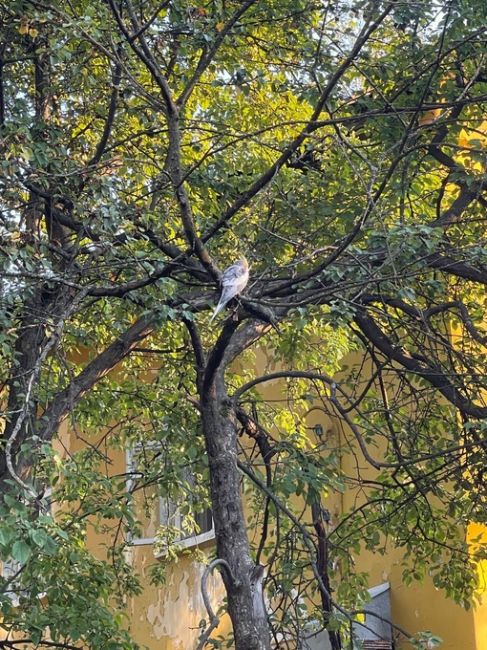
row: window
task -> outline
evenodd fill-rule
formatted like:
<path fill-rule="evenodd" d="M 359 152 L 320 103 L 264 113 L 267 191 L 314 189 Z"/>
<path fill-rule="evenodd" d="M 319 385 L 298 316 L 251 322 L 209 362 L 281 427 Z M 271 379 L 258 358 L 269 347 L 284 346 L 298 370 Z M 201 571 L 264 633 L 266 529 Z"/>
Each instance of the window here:
<path fill-rule="evenodd" d="M 354 636 L 361 641 L 361 647 L 365 650 L 392 650 L 392 632 L 391 625 L 387 622 L 391 620 L 390 586 L 387 582 L 368 589 L 371 599 L 364 607 L 365 613 L 365 620 L 362 625 L 358 622 L 353 625 Z"/>
<path fill-rule="evenodd" d="M 201 544 L 215 537 L 212 515 L 209 507 L 198 508 L 198 493 L 197 482 L 193 474 L 189 470 L 184 480 L 185 488 L 178 498 L 167 496 L 159 496 L 157 484 L 134 490 L 132 497 L 133 511 L 139 523 L 140 530 L 131 535 L 131 544 L 136 545 L 144 545 L 153 544 L 156 540 L 164 546 L 164 538 L 161 534 L 161 530 L 166 531 L 167 543 L 175 544 L 178 548 L 187 548 Z M 149 463 L 157 462 L 160 455 L 160 449 L 157 444 L 150 443 L 143 445 L 137 445 L 127 452 L 127 470 L 130 475 L 127 485 L 127 489 L 130 493 L 137 482 L 143 483 L 144 473 L 141 469 Z M 165 555 L 163 550 L 159 555 Z"/>
<path fill-rule="evenodd" d="M 171 539 L 181 548 L 186 548 L 197 545 L 214 538 L 214 528 L 211 510 L 208 506 L 200 511 L 193 512 L 190 517 L 185 517 L 184 513 L 185 507 L 189 506 L 189 510 L 193 511 L 195 505 L 190 496 L 188 501 L 176 503 L 168 497 L 160 497 L 159 501 L 160 517 L 160 524 L 178 531 Z M 194 483 L 194 476 L 188 475 L 187 480 L 190 485 Z"/>
<path fill-rule="evenodd" d="M 19 587 L 16 579 L 22 570 L 22 566 L 18 561 L 11 559 L 3 561 L 1 574 L 5 582 L 2 588 L 2 593 L 8 596 L 13 606 L 17 607 L 20 601 L 20 597 L 22 593 Z"/>

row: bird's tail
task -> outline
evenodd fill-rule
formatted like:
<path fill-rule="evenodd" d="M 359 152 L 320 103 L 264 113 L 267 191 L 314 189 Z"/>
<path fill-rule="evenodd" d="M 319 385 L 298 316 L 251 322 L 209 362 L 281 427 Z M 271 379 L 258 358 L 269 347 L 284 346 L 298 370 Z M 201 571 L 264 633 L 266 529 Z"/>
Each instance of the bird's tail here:
<path fill-rule="evenodd" d="M 217 315 L 223 308 L 225 306 L 225 302 L 220 299 L 210 319 L 209 323 L 211 323 Z"/>

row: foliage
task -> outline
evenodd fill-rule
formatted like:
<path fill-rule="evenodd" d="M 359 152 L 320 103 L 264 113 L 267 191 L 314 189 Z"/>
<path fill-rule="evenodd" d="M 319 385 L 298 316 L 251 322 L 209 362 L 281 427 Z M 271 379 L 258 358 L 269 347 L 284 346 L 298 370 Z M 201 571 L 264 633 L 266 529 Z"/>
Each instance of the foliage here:
<path fill-rule="evenodd" d="M 61 645 L 80 641 L 90 648 L 131 648 L 122 611 L 140 585 L 123 553 L 144 521 L 132 502 L 146 493 L 149 511 L 158 495 L 188 501 L 187 470 L 197 475 L 203 503 L 222 463 L 215 457 L 226 448 L 216 430 L 208 426 L 210 389 L 224 380 L 224 398 L 218 398 L 241 463 L 225 467 L 229 477 L 243 471 L 250 526 L 260 533 L 249 541 L 254 562 L 267 561 L 273 633 L 296 638 L 316 622 L 347 634 L 351 615 L 366 599 L 367 577 L 356 571 L 354 557 L 365 550 L 383 554 L 387 545 L 403 548 L 404 582 L 429 577 L 464 607 L 475 599 L 476 567 L 486 547 L 466 545 L 465 532 L 469 522 L 485 523 L 485 290 L 487 271 L 484 198 L 486 137 L 485 2 L 472 0 L 444 3 L 267 1 L 107 0 L 0 1 L 0 271 L 0 377 L 3 409 L 1 559 L 20 563 L 13 584 L 20 600 L 14 608 L 8 582 L 2 585 L 3 626 L 36 643 L 49 637 Z M 243 253 L 251 262 L 251 279 L 240 303 L 209 328 L 221 270 Z M 116 473 L 109 467 L 113 455 L 138 445 L 145 449 L 136 472 Z M 350 510 L 321 521 L 337 494 L 352 493 Z M 92 557 L 85 539 L 94 531 L 110 539 L 103 557 Z M 69 453 L 62 449 L 64 420 L 79 444 Z M 315 413 L 334 431 L 318 434 L 308 426 Z M 283 399 L 270 399 L 266 383 L 274 377 Z M 411 640 L 420 648 L 436 637 Z M 350 469 L 358 456 L 364 471 Z M 188 526 L 196 514 L 187 506 Z M 222 534 L 217 552 L 226 553 Z"/>

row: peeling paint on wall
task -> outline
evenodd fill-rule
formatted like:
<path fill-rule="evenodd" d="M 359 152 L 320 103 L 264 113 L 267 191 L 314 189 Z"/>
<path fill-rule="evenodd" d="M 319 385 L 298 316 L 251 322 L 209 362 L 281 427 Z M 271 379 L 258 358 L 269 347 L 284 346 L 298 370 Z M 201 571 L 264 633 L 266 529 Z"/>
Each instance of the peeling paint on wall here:
<path fill-rule="evenodd" d="M 205 609 L 200 588 L 201 578 L 205 569 L 205 564 L 193 561 L 189 558 L 183 558 L 168 570 L 168 582 L 160 588 L 147 589 L 140 597 L 133 599 L 128 608 L 133 622 L 137 621 L 131 631 L 140 643 L 159 650 L 191 650 L 196 644 L 200 633 L 199 624 L 202 619 L 208 620 L 208 615 Z M 208 578 L 207 588 L 213 606 L 216 612 L 226 593 L 222 581 L 217 571 Z M 150 562 L 146 551 L 141 553 L 137 563 L 144 573 Z"/>

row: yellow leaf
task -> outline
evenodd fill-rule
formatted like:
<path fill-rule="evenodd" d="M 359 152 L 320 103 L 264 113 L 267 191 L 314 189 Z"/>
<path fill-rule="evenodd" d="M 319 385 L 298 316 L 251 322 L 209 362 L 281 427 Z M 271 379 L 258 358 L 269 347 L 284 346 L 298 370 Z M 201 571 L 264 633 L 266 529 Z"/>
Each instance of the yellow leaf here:
<path fill-rule="evenodd" d="M 29 28 L 28 24 L 24 23 L 22 23 L 18 29 L 19 33 L 23 35 L 29 33 Z"/>
<path fill-rule="evenodd" d="M 426 112 L 419 118 L 418 123 L 422 126 L 433 123 L 437 119 L 441 116 L 441 109 L 437 108 Z"/>
<path fill-rule="evenodd" d="M 30 28 L 28 31 L 29 35 L 33 38 L 34 38 L 39 34 L 38 29 L 34 28 Z"/>
<path fill-rule="evenodd" d="M 225 24 L 224 22 L 218 22 L 215 26 L 216 31 L 219 32 L 224 28 Z"/>
<path fill-rule="evenodd" d="M 457 141 L 459 146 L 467 148 L 469 145 L 469 137 L 467 133 L 463 128 L 460 133 Z"/>

